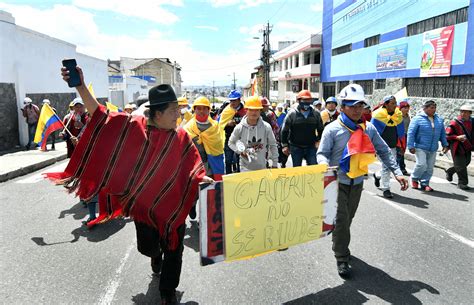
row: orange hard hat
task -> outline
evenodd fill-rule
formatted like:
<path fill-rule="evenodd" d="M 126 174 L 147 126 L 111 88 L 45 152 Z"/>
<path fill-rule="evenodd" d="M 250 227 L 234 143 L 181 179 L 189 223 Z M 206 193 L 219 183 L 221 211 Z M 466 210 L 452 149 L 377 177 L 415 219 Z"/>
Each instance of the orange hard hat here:
<path fill-rule="evenodd" d="M 298 94 L 296 98 L 297 100 L 302 99 L 313 99 L 313 98 L 310 91 L 308 90 L 301 90 Z"/>

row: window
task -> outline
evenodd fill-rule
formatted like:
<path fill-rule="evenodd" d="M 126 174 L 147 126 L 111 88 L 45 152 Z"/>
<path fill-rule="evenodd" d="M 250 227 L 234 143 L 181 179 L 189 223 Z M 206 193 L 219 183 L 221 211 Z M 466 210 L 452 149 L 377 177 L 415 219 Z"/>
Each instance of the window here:
<path fill-rule="evenodd" d="M 386 79 L 376 79 L 375 82 L 375 89 L 385 89 L 386 85 Z"/>
<path fill-rule="evenodd" d="M 334 49 L 332 49 L 332 56 L 333 56 L 349 52 L 352 50 L 352 44 L 348 44 Z"/>
<path fill-rule="evenodd" d="M 320 64 L 320 51 L 316 51 L 314 54 L 314 57 L 313 64 Z"/>
<path fill-rule="evenodd" d="M 308 89 L 312 92 L 319 92 L 319 78 L 313 77 L 311 78 L 310 79 L 310 89 Z"/>
<path fill-rule="evenodd" d="M 364 89 L 364 93 L 367 95 L 372 95 L 373 93 L 373 89 L 374 85 L 373 80 L 362 80 L 354 82 L 358 84 Z"/>
<path fill-rule="evenodd" d="M 468 7 L 460 9 L 427 19 L 411 24 L 407 26 L 407 35 L 411 36 L 415 35 L 438 28 L 461 23 L 468 21 Z"/>
<path fill-rule="evenodd" d="M 272 90 L 277 91 L 278 89 L 278 81 L 272 81 Z"/>
<path fill-rule="evenodd" d="M 310 63 L 310 57 L 311 53 L 305 53 L 304 56 L 304 65 L 309 65 Z"/>
<path fill-rule="evenodd" d="M 364 47 L 368 47 L 373 46 L 379 44 L 380 38 L 380 34 L 365 39 L 364 42 Z"/>
<path fill-rule="evenodd" d="M 336 83 L 332 82 L 330 83 L 323 83 L 323 97 L 325 100 L 329 97 L 331 96 L 335 96 L 336 95 L 335 92 Z"/>
<path fill-rule="evenodd" d="M 339 81 L 338 83 L 339 85 L 339 89 L 337 90 L 341 91 L 342 89 L 343 88 L 347 86 L 348 84 L 349 86 L 349 81 Z"/>
<path fill-rule="evenodd" d="M 470 99 L 474 99 L 474 75 L 463 75 L 461 76 L 444 77 L 422 78 L 408 78 L 404 79 L 404 86 L 406 86 L 409 96 L 422 97 L 445 98 Z"/>
<path fill-rule="evenodd" d="M 299 54 L 298 54 L 294 56 L 295 63 L 294 65 L 295 69 L 297 67 L 299 67 Z"/>

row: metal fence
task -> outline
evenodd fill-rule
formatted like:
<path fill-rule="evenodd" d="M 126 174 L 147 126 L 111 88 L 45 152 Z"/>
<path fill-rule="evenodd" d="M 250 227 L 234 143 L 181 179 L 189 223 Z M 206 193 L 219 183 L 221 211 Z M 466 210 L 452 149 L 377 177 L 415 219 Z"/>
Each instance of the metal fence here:
<path fill-rule="evenodd" d="M 405 78 L 403 81 L 409 96 L 420 97 L 446 98 L 467 99 L 474 99 L 474 75 L 466 75 L 464 76 L 443 77 L 421 78 Z"/>

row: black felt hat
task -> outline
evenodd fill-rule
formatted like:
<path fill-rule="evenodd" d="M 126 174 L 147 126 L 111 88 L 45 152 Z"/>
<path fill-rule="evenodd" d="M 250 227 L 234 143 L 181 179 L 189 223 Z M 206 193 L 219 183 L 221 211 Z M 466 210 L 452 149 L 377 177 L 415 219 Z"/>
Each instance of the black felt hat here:
<path fill-rule="evenodd" d="M 173 89 L 170 85 L 166 84 L 161 84 L 150 89 L 149 92 L 148 96 L 150 104 L 150 105 L 146 107 L 152 107 L 158 105 L 173 102 L 177 102 L 177 98 L 175 93 Z"/>

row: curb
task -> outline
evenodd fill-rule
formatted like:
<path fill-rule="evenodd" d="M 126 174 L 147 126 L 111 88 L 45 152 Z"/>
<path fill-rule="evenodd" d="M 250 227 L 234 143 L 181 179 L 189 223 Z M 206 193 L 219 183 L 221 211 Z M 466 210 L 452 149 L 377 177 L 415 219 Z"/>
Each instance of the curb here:
<path fill-rule="evenodd" d="M 63 154 L 58 156 L 41 162 L 24 167 L 15 170 L 7 173 L 3 174 L 0 175 L 0 183 L 6 182 L 7 181 L 36 171 L 51 165 L 55 163 L 66 159 L 67 155 L 66 153 Z"/>
<path fill-rule="evenodd" d="M 442 160 L 437 159 L 435 163 L 435 167 L 440 168 L 445 170 L 453 166 L 453 162 L 452 161 L 448 161 Z M 416 160 L 415 156 L 413 154 L 405 153 L 405 158 L 408 160 L 415 162 Z M 471 166 L 468 166 L 467 171 L 469 176 L 474 176 L 474 168 L 471 164 Z"/>

